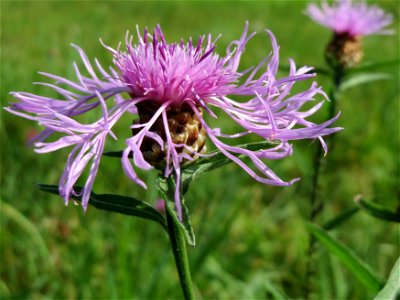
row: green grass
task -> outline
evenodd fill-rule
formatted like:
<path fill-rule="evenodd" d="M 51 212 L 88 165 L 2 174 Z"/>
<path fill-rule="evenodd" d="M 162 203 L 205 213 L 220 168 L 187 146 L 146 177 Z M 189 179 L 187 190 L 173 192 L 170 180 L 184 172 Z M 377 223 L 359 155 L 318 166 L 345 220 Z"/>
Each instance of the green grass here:
<path fill-rule="evenodd" d="M 38 191 L 33 182 L 56 184 L 63 169 L 68 150 L 39 156 L 25 146 L 27 136 L 40 127 L 2 111 L 0 127 L 1 151 L 1 232 L 0 295 L 2 299 L 174 299 L 182 297 L 167 236 L 155 223 L 103 212 L 90 208 L 85 215 L 79 206 L 65 206 L 60 198 Z M 73 43 L 82 47 L 90 57 L 97 57 L 105 65 L 111 64 L 111 56 L 98 42 L 99 37 L 113 48 L 124 38 L 126 30 L 135 31 L 135 25 L 152 28 L 159 23 L 169 41 L 210 32 L 215 36 L 222 32 L 217 51 L 222 54 L 230 41 L 239 37 L 247 19 L 251 29 L 260 32 L 247 48 L 243 60 L 243 69 L 256 63 L 270 51 L 270 42 L 262 30 L 267 27 L 274 32 L 281 47 L 281 64 L 291 57 L 299 64 L 323 66 L 323 50 L 330 37 L 329 31 L 313 23 L 302 13 L 307 3 L 302 1 L 133 2 L 49 1 L 1 1 L 1 107 L 12 101 L 9 91 L 26 91 L 52 96 L 48 89 L 30 84 L 43 79 L 36 71 L 45 71 L 74 79 L 71 64 L 79 57 L 68 44 Z M 308 199 L 312 169 L 311 156 L 316 143 L 296 142 L 293 157 L 269 164 L 285 179 L 302 177 L 301 181 L 288 188 L 271 187 L 256 183 L 236 165 L 230 165 L 207 174 L 195 181 L 186 197 L 197 239 L 197 247 L 189 250 L 193 276 L 199 297 L 205 299 L 268 299 L 301 298 L 303 294 L 307 260 L 308 234 L 304 223 L 309 211 Z M 325 204 L 325 211 L 318 221 L 322 224 L 354 205 L 353 198 L 359 193 L 394 211 L 399 205 L 399 80 L 398 67 L 384 69 L 393 75 L 392 80 L 380 81 L 347 90 L 338 104 L 342 114 L 338 124 L 346 129 L 337 135 L 335 149 L 329 153 L 319 195 Z M 361 211 L 330 233 L 349 248 L 381 277 L 387 278 L 399 253 L 398 227 L 374 218 Z M 374 297 L 337 258 L 320 245 L 315 256 L 315 273 L 311 279 L 313 299 L 365 299 Z M 157 197 L 154 171 L 141 176 L 149 183 L 149 191 L 141 190 L 124 176 L 117 158 L 104 158 L 94 189 L 97 193 L 116 193 L 135 196 L 153 203 Z M 395 15 L 395 36 L 373 36 L 365 39 L 365 61 L 381 61 L 399 58 L 399 7 L 396 1 L 381 1 L 380 5 Z M 326 78 L 318 75 L 317 80 L 329 91 L 330 84 Z M 133 120 L 126 120 L 119 128 L 123 136 L 127 126 Z M 321 121 L 326 115 L 326 109 L 319 114 Z"/>

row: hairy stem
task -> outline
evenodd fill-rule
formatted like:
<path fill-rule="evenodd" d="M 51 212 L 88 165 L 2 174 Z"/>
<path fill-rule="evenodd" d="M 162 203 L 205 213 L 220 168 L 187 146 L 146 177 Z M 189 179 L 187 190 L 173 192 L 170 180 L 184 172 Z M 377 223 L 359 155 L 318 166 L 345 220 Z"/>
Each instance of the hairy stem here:
<path fill-rule="evenodd" d="M 309 221 L 312 223 L 316 222 L 317 218 L 322 212 L 324 208 L 324 202 L 318 198 L 318 189 L 320 176 L 322 172 L 323 158 L 324 156 L 322 147 L 318 146 L 318 147 L 314 155 L 313 162 L 313 170 L 312 183 L 309 201 L 311 209 L 310 210 Z M 313 261 L 316 250 L 316 239 L 311 234 L 307 254 L 306 276 L 304 292 L 304 298 L 309 299 L 312 288 L 311 280 L 314 274 Z M 328 119 L 333 118 L 336 112 L 336 108 L 340 86 L 343 78 L 344 72 L 343 68 L 339 68 L 334 70 L 332 78 L 332 88 L 330 94 L 330 103 Z M 327 144 L 332 151 L 334 144 L 334 134 L 325 138 Z"/>
<path fill-rule="evenodd" d="M 176 265 L 179 276 L 180 282 L 185 300 L 193 300 L 195 299 L 193 287 L 190 272 L 188 257 L 186 247 L 186 241 L 183 233 L 181 229 L 173 218 L 169 209 L 166 209 L 167 227 L 170 241 L 175 260 Z"/>

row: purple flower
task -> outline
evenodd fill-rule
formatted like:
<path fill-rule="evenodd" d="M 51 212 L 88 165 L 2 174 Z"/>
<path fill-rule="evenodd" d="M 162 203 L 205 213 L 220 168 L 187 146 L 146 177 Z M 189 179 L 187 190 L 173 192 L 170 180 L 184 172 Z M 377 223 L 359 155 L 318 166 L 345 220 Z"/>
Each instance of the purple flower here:
<path fill-rule="evenodd" d="M 318 23 L 333 30 L 337 34 L 346 34 L 352 37 L 376 34 L 389 34 L 393 32 L 385 28 L 392 23 L 393 19 L 392 15 L 385 13 L 382 9 L 377 6 L 368 6 L 365 2 L 361 1 L 353 4 L 351 0 L 335 0 L 331 6 L 328 5 L 326 1 L 322 1 L 321 8 L 314 4 L 309 5 L 306 12 L 308 16 Z"/>
<path fill-rule="evenodd" d="M 331 28 L 333 32 L 333 36 L 326 49 L 325 57 L 329 65 L 335 69 L 339 69 L 353 67 L 357 65 L 361 62 L 363 56 L 362 43 L 362 38 L 364 35 L 379 34 L 389 34 L 394 32 L 385 28 L 392 23 L 392 15 L 386 14 L 383 10 L 376 6 L 369 6 L 364 2 L 352 3 L 351 0 L 335 0 L 330 7 L 325 0 L 319 9 L 314 3 L 309 5 L 306 12 L 308 16 L 318 23 L 326 27 Z"/>
<path fill-rule="evenodd" d="M 37 153 L 42 153 L 54 151 L 69 146 L 73 146 L 59 183 L 59 192 L 67 204 L 71 194 L 76 195 L 73 186 L 86 168 L 89 168 L 89 174 L 82 192 L 82 203 L 86 210 L 91 190 L 97 172 L 107 136 L 118 139 L 111 129 L 124 114 L 133 117 L 132 136 L 126 140 L 126 146 L 122 158 L 122 167 L 128 177 L 137 184 L 146 188 L 146 184 L 136 175 L 135 168 L 148 169 L 156 167 L 162 170 L 165 177 L 175 176 L 176 182 L 175 201 L 179 217 L 181 217 L 180 198 L 181 189 L 180 184 L 182 164 L 189 163 L 199 157 L 210 155 L 205 153 L 206 138 L 214 144 L 216 148 L 240 166 L 256 180 L 262 183 L 281 186 L 289 185 L 296 180 L 287 182 L 278 177 L 261 159 L 280 159 L 292 154 L 290 141 L 302 139 L 319 139 L 326 150 L 322 137 L 333 133 L 342 128 L 328 128 L 339 116 L 320 124 L 316 124 L 306 119 L 320 109 L 324 100 L 311 105 L 316 95 L 327 96 L 315 82 L 305 91 L 291 94 L 293 85 L 298 81 L 306 80 L 315 76 L 309 67 L 296 68 L 295 63 L 290 60 L 290 71 L 287 77 L 277 78 L 279 55 L 279 48 L 273 34 L 267 31 L 272 43 L 272 51 L 256 66 L 244 71 L 238 71 L 239 64 L 246 45 L 256 33 L 248 34 L 248 24 L 239 40 L 235 40 L 228 46 L 225 56 L 219 56 L 215 51 L 216 46 L 210 35 L 200 37 L 196 43 L 191 39 L 187 42 L 167 43 L 158 25 L 151 36 L 145 29 L 143 36 L 137 32 L 138 42 L 132 46 L 132 37 L 126 36 L 126 50 L 105 47 L 112 53 L 117 71 L 112 68 L 105 70 L 95 59 L 95 68 L 82 50 L 76 46 L 88 75 L 83 76 L 75 63 L 75 72 L 77 79 L 73 81 L 46 73 L 41 73 L 57 82 L 53 84 L 41 83 L 58 92 L 59 98 L 52 98 L 21 92 L 11 93 L 19 101 L 6 108 L 11 113 L 36 121 L 46 129 L 34 139 Z M 255 135 L 264 140 L 277 142 L 277 147 L 253 151 L 234 146 L 237 139 L 246 135 Z M 212 128 L 202 114 L 216 119 L 223 113 L 243 128 L 240 132 L 225 133 L 219 128 Z M 74 117 L 96 109 L 101 110 L 103 116 L 95 122 L 86 124 L 77 121 Z M 50 142 L 44 141 L 55 132 L 62 132 L 62 137 Z M 252 163 L 251 167 L 242 160 L 247 156 Z"/>

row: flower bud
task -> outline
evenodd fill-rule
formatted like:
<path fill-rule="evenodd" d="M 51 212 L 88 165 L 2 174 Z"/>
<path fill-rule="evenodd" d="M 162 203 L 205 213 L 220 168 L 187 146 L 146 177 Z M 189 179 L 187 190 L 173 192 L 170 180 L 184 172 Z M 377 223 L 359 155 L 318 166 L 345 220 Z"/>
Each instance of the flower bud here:
<path fill-rule="evenodd" d="M 327 61 L 329 65 L 335 68 L 339 67 L 344 68 L 350 68 L 358 65 L 361 61 L 363 54 L 362 47 L 362 43 L 361 36 L 352 36 L 346 33 L 340 34 L 334 33 L 333 37 L 328 45 L 326 49 L 325 56 Z"/>

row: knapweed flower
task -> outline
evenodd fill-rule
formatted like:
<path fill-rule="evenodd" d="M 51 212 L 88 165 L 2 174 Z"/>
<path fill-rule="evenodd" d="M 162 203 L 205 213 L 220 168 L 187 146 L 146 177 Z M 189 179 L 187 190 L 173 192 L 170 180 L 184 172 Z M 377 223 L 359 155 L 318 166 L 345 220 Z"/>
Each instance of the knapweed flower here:
<path fill-rule="evenodd" d="M 334 64 L 336 62 L 345 67 L 351 67 L 358 64 L 361 61 L 363 53 L 361 40 L 362 36 L 376 34 L 390 34 L 393 32 L 386 27 L 391 24 L 393 19 L 392 15 L 385 13 L 382 9 L 375 5 L 369 6 L 362 1 L 353 4 L 351 0 L 334 0 L 332 6 L 329 6 L 326 1 L 323 1 L 320 8 L 314 4 L 309 5 L 306 12 L 310 18 L 323 26 L 330 28 L 334 33 L 333 37 L 327 48 L 326 54 L 329 63 Z"/>
<path fill-rule="evenodd" d="M 296 68 L 295 63 L 290 60 L 290 72 L 287 77 L 277 78 L 279 55 L 279 48 L 273 34 L 267 31 L 272 43 L 272 52 L 256 66 L 243 72 L 238 71 L 240 61 L 246 45 L 255 33 L 249 34 L 247 22 L 242 36 L 229 45 L 224 56 L 219 56 L 215 50 L 216 46 L 210 35 L 200 37 L 196 43 L 191 39 L 187 42 L 167 43 L 160 27 L 156 27 L 152 36 L 145 30 L 143 36 L 137 31 L 138 44 L 132 45 L 132 38 L 127 33 L 125 50 L 119 46 L 116 50 L 104 45 L 112 54 L 115 67 L 105 70 L 95 58 L 94 67 L 84 52 L 76 46 L 88 76 L 83 75 L 74 62 L 74 68 L 77 79 L 73 81 L 47 73 L 40 74 L 57 81 L 53 84 L 42 83 L 57 92 L 59 97 L 53 98 L 22 92 L 11 93 L 19 101 L 6 108 L 11 113 L 36 121 L 46 129 L 35 138 L 36 153 L 45 153 L 72 146 L 64 171 L 59 182 L 59 192 L 67 204 L 71 195 L 78 195 L 73 186 L 86 168 L 90 170 L 81 194 L 83 207 L 86 209 L 108 135 L 117 140 L 117 134 L 112 131 L 113 127 L 123 115 L 129 115 L 133 120 L 122 156 L 122 169 L 131 180 L 142 187 L 147 186 L 136 174 L 135 167 L 146 170 L 155 167 L 161 169 L 165 177 L 174 176 L 176 181 L 175 200 L 177 211 L 181 215 L 180 201 L 181 193 L 181 166 L 205 155 L 205 145 L 206 139 L 213 143 L 217 149 L 240 166 L 256 180 L 266 184 L 287 186 L 295 180 L 287 182 L 278 177 L 261 159 L 279 159 L 291 154 L 292 149 L 289 141 L 303 139 L 319 139 L 325 147 L 322 137 L 340 130 L 340 128 L 329 128 L 338 116 L 319 125 L 305 119 L 320 109 L 324 101 L 309 105 L 317 95 L 327 96 L 315 82 L 306 90 L 291 94 L 292 86 L 297 82 L 314 77 L 310 67 Z M 256 135 L 265 140 L 277 142 L 276 147 L 254 151 L 235 146 L 235 141 L 245 135 Z M 225 134 L 221 128 L 212 128 L 207 122 L 205 116 L 216 118 L 222 112 L 243 128 L 240 132 Z M 96 109 L 101 111 L 102 117 L 93 123 L 84 124 L 73 118 Z M 61 133 L 62 137 L 52 141 L 44 142 L 55 132 Z M 244 156 L 250 159 L 252 167 L 244 162 Z M 308 109 L 302 109 L 306 103 Z M 238 102 L 234 97 L 242 99 Z"/>

